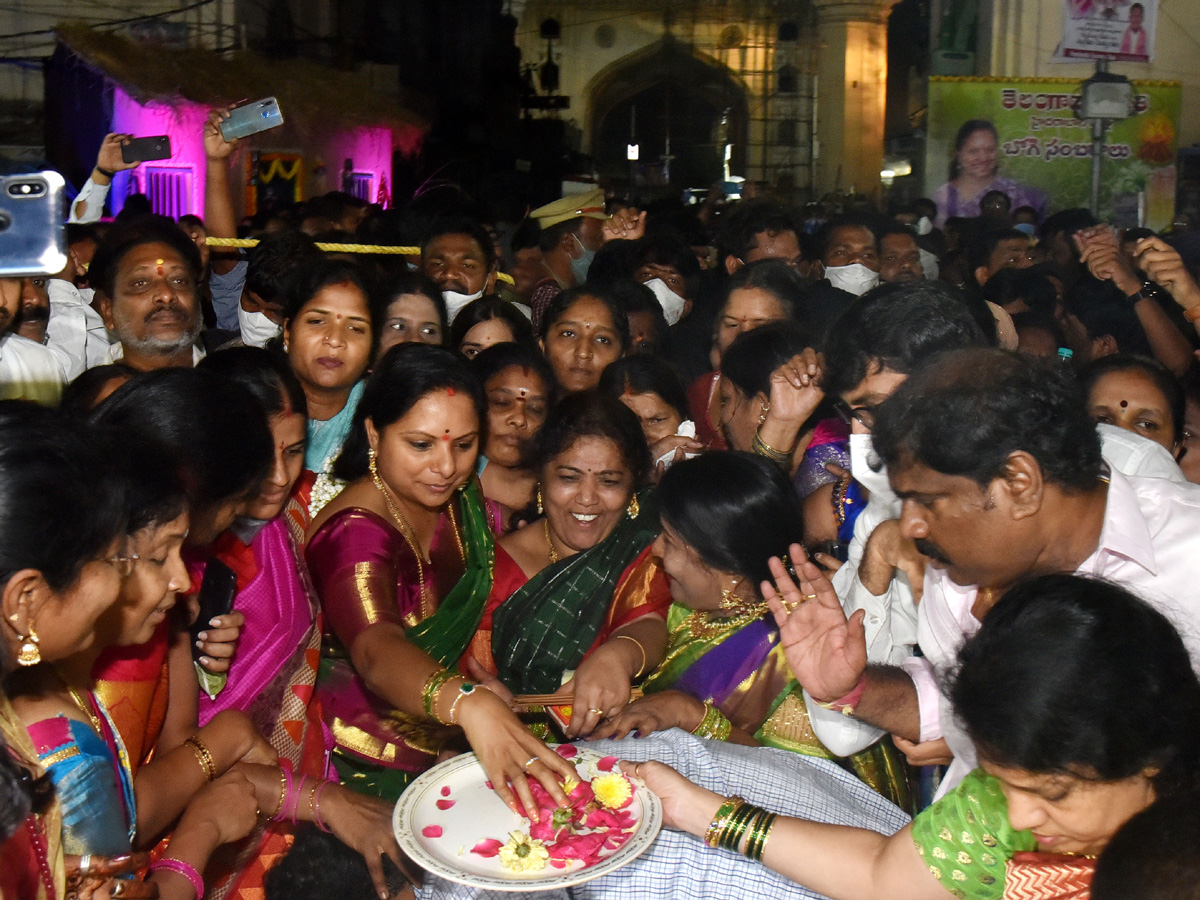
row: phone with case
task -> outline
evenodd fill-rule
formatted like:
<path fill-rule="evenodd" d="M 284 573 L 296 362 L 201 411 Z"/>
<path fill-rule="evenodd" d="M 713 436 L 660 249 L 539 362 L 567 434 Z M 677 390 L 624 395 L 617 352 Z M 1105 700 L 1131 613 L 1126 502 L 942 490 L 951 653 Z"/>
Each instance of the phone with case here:
<path fill-rule="evenodd" d="M 122 158 L 125 163 L 131 163 L 167 159 L 171 157 L 172 153 L 169 135 L 159 135 L 155 136 L 134 138 L 122 145 Z"/>
<path fill-rule="evenodd" d="M 226 141 L 247 137 L 283 125 L 284 119 L 276 98 L 271 97 L 246 104 L 231 110 L 229 116 L 220 123 L 220 131 Z"/>
<path fill-rule="evenodd" d="M 39 275 L 53 275 L 63 271 L 68 261 L 64 222 L 66 215 L 64 178 L 57 171 L 44 172 L 0 177 L 0 277 L 27 277 Z"/>

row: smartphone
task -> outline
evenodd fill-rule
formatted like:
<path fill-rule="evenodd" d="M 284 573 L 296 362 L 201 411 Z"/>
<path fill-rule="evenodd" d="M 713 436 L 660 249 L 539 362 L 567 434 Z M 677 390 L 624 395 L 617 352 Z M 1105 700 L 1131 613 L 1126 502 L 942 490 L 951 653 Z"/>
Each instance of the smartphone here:
<path fill-rule="evenodd" d="M 195 621 L 189 629 L 193 656 L 197 661 L 203 652 L 196 646 L 199 633 L 208 629 L 212 618 L 226 614 L 232 609 L 237 590 L 237 578 L 235 573 L 229 566 L 214 558 L 207 562 L 198 597 L 199 612 Z"/>
<path fill-rule="evenodd" d="M 57 274 L 66 267 L 68 257 L 65 234 L 65 181 L 57 171 L 46 171 L 37 173 L 0 177 L 0 276 L 19 277 Z"/>
<path fill-rule="evenodd" d="M 169 135 L 160 135 L 158 136 L 134 138 L 122 145 L 122 157 L 124 162 L 131 163 L 155 160 L 169 159 L 172 154 Z"/>
<path fill-rule="evenodd" d="M 276 98 L 270 97 L 243 105 L 230 111 L 229 117 L 221 122 L 220 129 L 223 138 L 227 141 L 245 137 L 280 126 L 285 122 Z"/>

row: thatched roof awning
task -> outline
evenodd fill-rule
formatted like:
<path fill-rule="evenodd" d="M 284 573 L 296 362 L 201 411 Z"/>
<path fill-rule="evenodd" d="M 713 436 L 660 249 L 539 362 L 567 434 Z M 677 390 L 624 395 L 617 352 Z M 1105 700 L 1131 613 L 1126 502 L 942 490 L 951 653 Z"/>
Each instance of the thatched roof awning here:
<path fill-rule="evenodd" d="M 104 75 L 140 103 L 159 102 L 168 104 L 182 100 L 212 106 L 276 96 L 287 120 L 299 131 L 314 134 L 351 128 L 387 126 L 401 132 L 410 129 L 426 130 L 429 122 L 394 99 L 373 91 L 365 77 L 300 59 L 267 59 L 245 50 L 222 56 L 203 49 L 165 47 L 136 42 L 119 34 L 99 31 L 85 25 L 70 23 L 57 26 L 58 39 L 87 65 Z"/>

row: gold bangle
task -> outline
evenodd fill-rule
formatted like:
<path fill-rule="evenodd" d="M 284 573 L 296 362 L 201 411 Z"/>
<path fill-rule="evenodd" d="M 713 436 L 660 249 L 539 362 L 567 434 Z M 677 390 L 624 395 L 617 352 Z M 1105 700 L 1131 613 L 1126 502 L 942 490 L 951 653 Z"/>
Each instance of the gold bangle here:
<path fill-rule="evenodd" d="M 764 442 L 756 429 L 755 435 L 752 440 L 751 449 L 753 453 L 773 462 L 782 467 L 790 467 L 792 461 L 792 457 L 791 453 L 777 450 Z"/>
<path fill-rule="evenodd" d="M 718 848 L 719 840 L 724 829 L 728 823 L 729 817 L 746 802 L 740 796 L 734 795 L 727 798 L 718 809 L 704 836 L 704 842 L 711 848 Z"/>
<path fill-rule="evenodd" d="M 441 719 L 437 714 L 436 709 L 437 701 L 442 687 L 449 681 L 458 676 L 458 672 L 448 669 L 440 669 L 431 674 L 424 684 L 422 691 L 422 705 L 426 716 L 442 724 L 449 724 Z"/>
<path fill-rule="evenodd" d="M 192 751 L 205 775 L 207 782 L 212 782 L 217 776 L 217 770 L 211 753 L 202 741 L 196 735 L 188 738 L 184 742 Z"/>
<path fill-rule="evenodd" d="M 286 798 L 286 793 L 288 784 L 287 773 L 283 766 L 280 766 L 280 783 L 281 789 L 277 809 L 273 815 L 273 819 L 277 819 L 282 815 Z"/>
<path fill-rule="evenodd" d="M 732 723 L 716 706 L 709 702 L 705 702 L 705 713 L 700 723 L 691 733 L 696 736 L 723 741 L 727 740 L 732 730 Z"/>
<path fill-rule="evenodd" d="M 642 675 L 647 665 L 647 655 L 644 646 L 635 638 L 631 636 L 622 634 L 618 634 L 614 638 L 627 640 L 633 642 L 641 652 L 642 660 L 641 665 L 631 677 L 635 679 Z"/>

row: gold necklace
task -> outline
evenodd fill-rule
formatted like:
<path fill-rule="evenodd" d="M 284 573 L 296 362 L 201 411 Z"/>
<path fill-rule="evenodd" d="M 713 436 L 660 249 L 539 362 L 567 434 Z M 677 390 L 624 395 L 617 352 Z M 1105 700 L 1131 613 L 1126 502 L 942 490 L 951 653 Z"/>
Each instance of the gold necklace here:
<path fill-rule="evenodd" d="M 466 564 L 466 557 L 464 545 L 462 540 L 453 507 L 455 502 L 452 499 L 447 508 L 452 525 L 452 529 L 462 561 Z"/>
<path fill-rule="evenodd" d="M 714 616 L 713 611 L 695 610 L 676 627 L 676 633 L 690 633 L 694 639 L 708 640 L 723 633 L 734 631 L 762 617 L 768 610 L 766 601 L 757 601 L 729 616 Z"/>
<path fill-rule="evenodd" d="M 552 541 L 548 518 L 544 518 L 543 521 L 545 538 L 549 549 L 549 559 L 551 564 L 556 564 L 559 560 L 559 555 Z"/>
<path fill-rule="evenodd" d="M 104 738 L 104 731 L 100 720 L 90 704 L 86 702 L 82 695 L 73 686 L 67 685 L 67 689 L 72 699 L 79 709 L 87 716 L 96 732 L 99 737 Z"/>
<path fill-rule="evenodd" d="M 415 531 L 394 502 L 389 491 L 377 473 L 372 473 L 372 480 L 376 488 L 382 495 L 389 511 L 396 523 L 403 538 L 413 552 L 418 570 L 419 588 L 423 617 L 425 613 L 427 595 L 422 554 L 416 538 Z"/>

